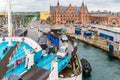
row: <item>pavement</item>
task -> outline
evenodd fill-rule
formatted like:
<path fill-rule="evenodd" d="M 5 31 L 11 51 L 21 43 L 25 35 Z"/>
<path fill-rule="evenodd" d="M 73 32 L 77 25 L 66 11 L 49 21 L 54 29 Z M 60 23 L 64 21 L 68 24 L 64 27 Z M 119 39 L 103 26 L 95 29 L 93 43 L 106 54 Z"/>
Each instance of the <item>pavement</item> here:
<path fill-rule="evenodd" d="M 36 28 L 28 28 L 27 27 L 28 31 L 27 37 L 29 37 L 36 41 L 38 41 L 39 35 L 38 29 Z"/>
<path fill-rule="evenodd" d="M 108 30 L 113 32 L 120 33 L 120 27 L 115 27 L 103 25 L 97 25 L 99 24 L 95 25 L 97 24 L 92 24 L 90 25 L 101 29 L 103 29 Z"/>

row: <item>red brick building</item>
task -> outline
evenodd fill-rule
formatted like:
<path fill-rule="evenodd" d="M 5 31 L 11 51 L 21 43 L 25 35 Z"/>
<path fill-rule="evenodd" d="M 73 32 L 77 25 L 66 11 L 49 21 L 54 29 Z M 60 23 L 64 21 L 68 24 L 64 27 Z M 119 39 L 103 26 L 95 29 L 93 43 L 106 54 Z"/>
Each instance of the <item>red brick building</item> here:
<path fill-rule="evenodd" d="M 60 6 L 59 2 L 58 0 L 57 6 L 50 6 L 50 18 L 53 23 L 60 24 L 66 24 L 64 23 L 68 24 L 79 23 L 83 23 L 84 24 L 89 22 L 89 15 L 88 11 L 87 6 L 83 5 L 85 4 L 83 2 L 81 7 L 74 6 L 73 7 L 70 3 L 69 6 Z"/>
<path fill-rule="evenodd" d="M 98 12 L 100 11 L 96 12 L 88 13 L 90 14 L 89 21 L 92 23 L 94 23 L 106 25 L 119 26 L 120 24 L 120 13 L 104 12 Z"/>
<path fill-rule="evenodd" d="M 59 1 L 58 1 L 56 6 L 50 6 L 50 18 L 52 22 L 52 23 L 59 24 L 75 24 L 80 23 L 85 24 L 94 23 L 98 24 L 113 25 L 120 25 L 120 13 L 118 14 L 119 13 L 105 12 L 99 12 L 101 11 L 93 12 L 88 12 L 87 6 L 84 5 L 84 2 L 82 2 L 82 6 L 80 7 L 74 6 L 73 7 L 70 3 L 69 6 L 60 6 Z"/>

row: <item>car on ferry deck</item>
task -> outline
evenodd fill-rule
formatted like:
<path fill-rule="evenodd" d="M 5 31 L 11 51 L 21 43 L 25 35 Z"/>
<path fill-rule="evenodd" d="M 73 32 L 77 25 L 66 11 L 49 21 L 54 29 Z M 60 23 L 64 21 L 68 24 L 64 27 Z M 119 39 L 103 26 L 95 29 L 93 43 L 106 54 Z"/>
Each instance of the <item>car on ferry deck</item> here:
<path fill-rule="evenodd" d="M 67 55 L 68 47 L 64 46 L 63 46 L 61 47 L 60 47 L 57 53 L 57 57 L 59 58 L 63 58 Z"/>
<path fill-rule="evenodd" d="M 68 42 L 68 37 L 66 35 L 62 35 L 61 38 L 62 41 L 64 42 Z"/>

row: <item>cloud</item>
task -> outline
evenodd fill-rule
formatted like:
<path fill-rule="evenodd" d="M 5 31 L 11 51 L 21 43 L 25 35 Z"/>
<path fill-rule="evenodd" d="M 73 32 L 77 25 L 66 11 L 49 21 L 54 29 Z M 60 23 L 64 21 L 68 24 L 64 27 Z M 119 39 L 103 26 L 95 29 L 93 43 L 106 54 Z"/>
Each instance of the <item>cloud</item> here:
<path fill-rule="evenodd" d="M 12 11 L 49 11 L 49 9 L 50 5 L 54 5 L 54 6 L 56 5 L 58 0 L 11 0 L 12 2 Z M 117 12 L 120 12 L 119 6 L 120 2 L 120 0 L 106 0 L 108 1 L 102 0 L 84 0 L 84 1 L 87 6 L 89 11 L 101 10 L 104 11 L 102 10 L 106 10 L 110 11 L 109 10 Z M 60 5 L 67 6 L 71 3 L 72 5 L 77 6 L 81 6 L 83 0 L 59 0 L 60 4 Z M 0 11 L 6 11 L 7 5 L 8 0 L 0 0 Z"/>

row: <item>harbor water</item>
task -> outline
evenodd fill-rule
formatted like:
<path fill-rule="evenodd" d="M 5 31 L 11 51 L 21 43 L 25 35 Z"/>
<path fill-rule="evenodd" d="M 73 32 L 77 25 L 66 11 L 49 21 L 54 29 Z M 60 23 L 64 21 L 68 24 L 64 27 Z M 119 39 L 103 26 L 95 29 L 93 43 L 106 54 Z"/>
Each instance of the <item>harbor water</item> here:
<path fill-rule="evenodd" d="M 100 49 L 94 47 L 85 43 L 79 41 L 77 42 L 78 44 L 78 52 L 77 52 L 80 58 L 84 58 L 88 60 L 88 61 L 91 65 L 92 69 L 91 76 L 87 78 L 82 79 L 85 80 L 120 80 L 120 60 L 119 60 L 112 58 L 109 57 L 107 52 L 104 51 Z"/>

